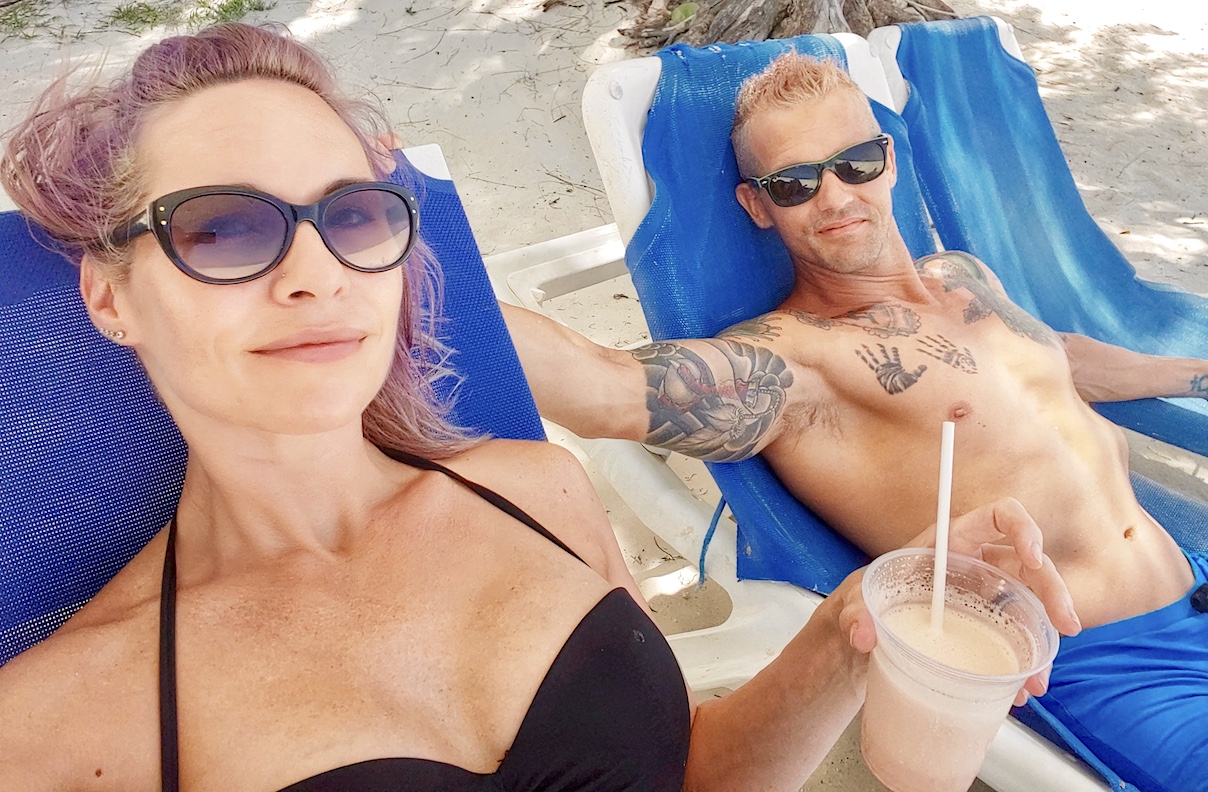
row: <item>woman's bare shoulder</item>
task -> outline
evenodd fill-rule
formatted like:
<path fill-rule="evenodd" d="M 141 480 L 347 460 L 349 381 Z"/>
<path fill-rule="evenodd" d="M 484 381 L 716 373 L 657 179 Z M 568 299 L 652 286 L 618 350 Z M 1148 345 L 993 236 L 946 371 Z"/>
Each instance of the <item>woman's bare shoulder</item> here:
<path fill-rule="evenodd" d="M 599 569 L 610 546 L 615 547 L 615 538 L 589 477 L 581 464 L 570 451 L 554 443 L 542 441 L 488 440 L 441 462 L 465 477 L 494 490 L 514 503 L 578 553 L 593 567 Z"/>
<path fill-rule="evenodd" d="M 0 789 L 72 789 L 86 785 L 99 790 L 126 788 L 145 748 L 134 735 L 147 731 L 155 717 L 157 623 L 154 617 L 135 611 L 122 620 L 96 619 L 90 624 L 72 619 L 57 632 L 0 668 Z"/>

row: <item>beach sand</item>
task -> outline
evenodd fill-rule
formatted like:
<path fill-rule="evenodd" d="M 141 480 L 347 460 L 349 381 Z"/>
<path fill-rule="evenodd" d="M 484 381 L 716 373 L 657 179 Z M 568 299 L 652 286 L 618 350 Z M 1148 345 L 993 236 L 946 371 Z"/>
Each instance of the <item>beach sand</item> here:
<path fill-rule="evenodd" d="M 410 0 L 279 0 L 271 10 L 249 14 L 244 21 L 277 20 L 332 59 L 346 84 L 375 95 L 407 144 L 441 144 L 483 253 L 497 253 L 608 223 L 612 220 L 578 112 L 582 87 L 593 67 L 634 55 L 615 31 L 627 12 L 623 4 L 601 0 L 564 0 L 542 11 L 543 0 Z M 1092 0 L 1049 0 L 1035 4 L 1013 0 L 948 0 L 963 16 L 993 12 L 1013 25 L 1028 61 L 1037 70 L 1043 98 L 1088 209 L 1145 278 L 1208 295 L 1208 133 L 1208 4 L 1170 1 L 1121 5 Z M 18 120 L 49 78 L 74 65 L 112 72 L 126 67 L 145 45 L 167 33 L 160 28 L 136 36 L 105 26 L 116 1 L 42 0 L 23 37 L 10 34 L 0 41 L 0 130 Z M 626 277 L 557 300 L 546 306 L 570 324 L 603 343 L 622 345 L 646 337 L 638 301 Z M 684 564 L 665 550 L 595 471 L 591 471 L 639 580 L 673 577 Z M 1208 462 L 1144 438 L 1131 437 L 1133 467 L 1208 501 Z M 689 629 L 723 620 L 728 606 L 724 591 L 687 587 L 652 602 L 663 629 Z M 852 729 L 805 789 L 860 792 L 881 789 L 859 761 L 856 734 Z M 677 461 L 682 477 L 707 501 L 717 496 L 702 466 Z M 12 208 L 0 194 L 0 209 Z"/>

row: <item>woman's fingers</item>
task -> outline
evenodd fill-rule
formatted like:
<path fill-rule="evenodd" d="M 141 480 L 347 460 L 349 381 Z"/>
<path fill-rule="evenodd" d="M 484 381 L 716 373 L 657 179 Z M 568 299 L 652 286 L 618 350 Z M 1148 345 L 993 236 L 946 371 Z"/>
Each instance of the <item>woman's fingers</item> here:
<path fill-rule="evenodd" d="M 1014 706 L 1021 706 L 1025 704 L 1029 695 L 1038 697 L 1042 696 L 1047 692 L 1048 682 L 1051 671 L 1051 665 L 1040 672 L 1027 679 L 1024 686 L 1017 694 L 1014 702 Z"/>
<path fill-rule="evenodd" d="M 840 612 L 839 617 L 840 630 L 846 635 L 851 646 L 860 653 L 866 654 L 872 651 L 877 642 L 875 628 L 871 615 L 862 600 L 846 605 Z"/>
<path fill-rule="evenodd" d="M 1030 568 L 1020 563 L 1015 548 L 999 545 L 982 545 L 981 557 L 988 563 L 1017 578 L 1035 593 L 1043 604 L 1050 619 L 1059 632 L 1066 635 L 1074 635 L 1081 631 L 1081 625 L 1074 608 L 1072 598 L 1064 581 L 1047 555 L 1043 555 L 1040 568 Z"/>
<path fill-rule="evenodd" d="M 850 574 L 831 594 L 827 600 L 839 603 L 838 626 L 842 634 L 846 636 L 851 646 L 859 652 L 866 654 L 872 650 L 876 643 L 875 625 L 863 599 L 861 584 L 865 569 L 859 569 Z"/>
<path fill-rule="evenodd" d="M 1041 530 L 1020 502 L 1012 498 L 1004 498 L 976 509 L 953 520 L 950 536 L 950 550 L 973 555 L 982 544 L 1000 544 L 1004 538 L 1013 547 L 1024 566 L 1038 570 L 1043 564 L 1043 536 Z"/>

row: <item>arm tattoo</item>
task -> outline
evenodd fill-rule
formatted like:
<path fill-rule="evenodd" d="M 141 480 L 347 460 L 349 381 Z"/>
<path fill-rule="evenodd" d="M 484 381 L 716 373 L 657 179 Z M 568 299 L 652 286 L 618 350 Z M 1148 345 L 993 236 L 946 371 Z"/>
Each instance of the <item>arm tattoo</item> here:
<path fill-rule="evenodd" d="M 919 259 L 916 263 L 916 268 L 937 271 L 944 283 L 953 280 L 972 280 L 989 285 L 989 281 L 984 272 L 973 257 L 960 251 L 947 251 Z"/>
<path fill-rule="evenodd" d="M 861 345 L 862 349 L 855 350 L 856 354 L 863 360 L 874 373 L 878 381 L 889 394 L 894 395 L 902 392 L 917 382 L 920 377 L 927 369 L 927 365 L 921 365 L 912 372 L 907 371 L 901 362 L 898 347 L 892 347 L 887 350 L 885 344 L 878 344 L 880 356 L 866 345 Z"/>
<path fill-rule="evenodd" d="M 712 367 L 690 348 L 673 342 L 654 343 L 632 351 L 633 356 L 644 366 L 647 382 L 647 408 L 650 414 L 649 433 L 646 442 L 709 461 L 732 461 L 750 456 L 783 412 L 787 401 L 786 390 L 794 380 L 783 359 L 767 349 L 735 340 L 710 339 L 693 343 L 709 345 L 722 355 L 728 365 Z"/>
<path fill-rule="evenodd" d="M 950 341 L 941 335 L 932 336 L 927 335 L 919 343 L 918 351 L 961 371 L 968 373 L 977 374 L 976 361 L 967 347 L 958 348 Z"/>
<path fill-rule="evenodd" d="M 748 338 L 756 340 L 766 340 L 780 337 L 780 326 L 774 323 L 774 317 L 769 315 L 755 318 L 735 325 L 718 334 L 719 338 Z"/>
<path fill-rule="evenodd" d="M 920 260 L 916 266 L 935 270 L 939 259 L 938 271 L 947 292 L 963 288 L 973 296 L 964 313 L 964 324 L 972 324 L 993 315 L 997 315 L 1004 325 L 1015 334 L 1043 345 L 1060 349 L 1062 345 L 1060 340 L 1051 329 L 990 287 L 988 279 L 974 259 L 966 254 L 955 252 L 950 252 Z"/>
<path fill-rule="evenodd" d="M 1193 396 L 1197 396 L 1203 398 L 1208 399 L 1208 372 L 1192 378 L 1190 385 L 1190 392 Z"/>
<path fill-rule="evenodd" d="M 789 311 L 801 323 L 825 330 L 829 330 L 836 326 L 857 327 L 878 338 L 886 339 L 895 336 L 908 336 L 916 334 L 920 326 L 920 318 L 911 308 L 895 303 L 886 303 L 872 306 L 832 318 L 825 318 L 802 311 Z"/>

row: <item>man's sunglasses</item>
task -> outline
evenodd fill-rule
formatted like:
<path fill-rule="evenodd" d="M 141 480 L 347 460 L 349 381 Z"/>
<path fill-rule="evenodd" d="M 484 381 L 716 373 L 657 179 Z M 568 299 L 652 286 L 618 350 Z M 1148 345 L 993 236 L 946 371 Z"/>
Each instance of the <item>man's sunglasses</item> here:
<path fill-rule="evenodd" d="M 883 134 L 870 140 L 851 146 L 820 162 L 795 164 L 759 178 L 750 178 L 746 180 L 754 189 L 765 189 L 773 202 L 782 207 L 793 207 L 807 202 L 817 194 L 825 171 L 830 170 L 845 183 L 855 185 L 870 182 L 884 173 L 887 161 L 888 136 Z"/>
<path fill-rule="evenodd" d="M 283 260 L 293 242 L 298 225 L 308 220 L 317 230 L 328 250 L 344 265 L 361 272 L 384 272 L 400 265 L 410 253 L 418 234 L 418 209 L 415 195 L 405 187 L 385 182 L 361 182 L 342 187 L 310 205 L 293 205 L 269 194 L 237 186 L 196 187 L 171 193 L 151 203 L 144 215 L 132 221 L 112 237 L 115 244 L 123 244 L 151 230 L 165 254 L 181 271 L 200 281 L 213 284 L 243 283 L 265 275 Z"/>

